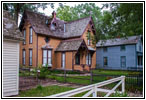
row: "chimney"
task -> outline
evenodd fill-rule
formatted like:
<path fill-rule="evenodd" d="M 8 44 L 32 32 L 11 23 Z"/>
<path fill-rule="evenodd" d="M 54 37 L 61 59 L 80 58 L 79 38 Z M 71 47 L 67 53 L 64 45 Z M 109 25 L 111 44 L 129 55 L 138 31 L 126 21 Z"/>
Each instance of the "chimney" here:
<path fill-rule="evenodd" d="M 55 19 L 56 19 L 56 12 L 54 10 L 52 13 L 52 18 Z"/>

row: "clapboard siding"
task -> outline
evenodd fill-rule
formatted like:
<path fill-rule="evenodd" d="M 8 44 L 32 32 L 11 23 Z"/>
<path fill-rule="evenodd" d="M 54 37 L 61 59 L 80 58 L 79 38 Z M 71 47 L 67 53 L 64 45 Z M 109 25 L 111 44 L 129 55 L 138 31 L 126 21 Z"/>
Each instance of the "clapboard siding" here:
<path fill-rule="evenodd" d="M 3 96 L 17 95 L 18 93 L 18 85 L 19 87 L 18 83 L 19 79 L 18 81 L 19 60 L 19 42 L 15 41 L 8 40 L 4 40 L 3 43 Z"/>
<path fill-rule="evenodd" d="M 125 46 L 126 50 L 124 51 L 122 51 L 120 50 L 120 46 L 117 46 L 107 47 L 107 52 L 105 52 L 104 53 L 103 48 L 97 48 L 96 51 L 96 58 L 97 68 L 101 67 L 99 68 L 112 69 L 127 69 L 131 67 L 136 67 L 136 56 L 135 45 L 127 45 Z M 126 67 L 122 68 L 121 65 L 121 56 L 125 56 L 126 58 Z M 106 67 L 104 67 L 104 63 L 103 58 L 106 57 L 108 58 L 108 66 Z"/>

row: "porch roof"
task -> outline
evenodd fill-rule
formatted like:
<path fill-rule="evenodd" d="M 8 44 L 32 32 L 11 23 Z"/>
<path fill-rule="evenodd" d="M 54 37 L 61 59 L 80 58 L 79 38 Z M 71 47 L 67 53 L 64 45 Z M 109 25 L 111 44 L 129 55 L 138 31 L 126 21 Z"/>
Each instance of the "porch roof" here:
<path fill-rule="evenodd" d="M 89 46 L 88 45 L 88 50 L 91 51 L 97 51 L 95 49 Z"/>
<path fill-rule="evenodd" d="M 62 41 L 56 49 L 55 51 L 61 51 L 59 52 L 64 51 L 77 51 L 81 45 L 82 43 L 86 45 L 84 41 L 85 40 L 78 38 L 80 39 L 74 39 L 66 40 Z"/>

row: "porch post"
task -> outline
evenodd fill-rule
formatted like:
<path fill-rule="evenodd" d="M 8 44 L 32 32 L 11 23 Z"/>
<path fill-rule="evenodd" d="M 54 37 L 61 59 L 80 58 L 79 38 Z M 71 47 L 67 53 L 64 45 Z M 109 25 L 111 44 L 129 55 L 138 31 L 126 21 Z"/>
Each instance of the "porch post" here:
<path fill-rule="evenodd" d="M 72 70 L 74 70 L 74 52 L 72 50 Z"/>

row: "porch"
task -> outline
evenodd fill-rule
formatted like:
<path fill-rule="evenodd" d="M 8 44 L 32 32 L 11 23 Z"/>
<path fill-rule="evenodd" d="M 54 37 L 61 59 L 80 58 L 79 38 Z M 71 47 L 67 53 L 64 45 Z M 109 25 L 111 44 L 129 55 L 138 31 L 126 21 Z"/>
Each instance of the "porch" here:
<path fill-rule="evenodd" d="M 85 71 L 89 71 L 91 67 L 95 67 L 95 65 L 96 61 L 95 63 L 94 61 L 94 65 L 92 60 L 94 59 L 95 62 L 95 58 L 96 59 L 95 51 L 92 47 L 88 47 L 83 39 L 79 39 L 75 40 L 70 40 L 64 41 L 60 44 L 56 50 L 56 56 L 57 60 L 55 60 L 59 63 L 56 64 L 56 68 L 58 69 L 75 70 Z M 61 60 L 58 58 L 61 57 Z"/>

